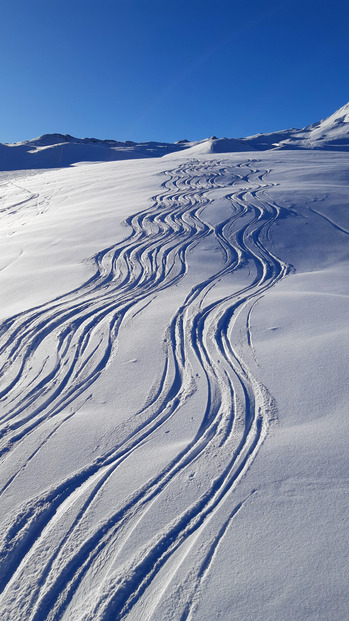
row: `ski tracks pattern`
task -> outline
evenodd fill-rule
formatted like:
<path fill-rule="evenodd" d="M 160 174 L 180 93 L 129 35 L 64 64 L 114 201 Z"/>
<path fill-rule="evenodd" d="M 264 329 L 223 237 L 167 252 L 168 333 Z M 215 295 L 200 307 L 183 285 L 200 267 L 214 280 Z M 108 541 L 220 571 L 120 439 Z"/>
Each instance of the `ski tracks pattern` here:
<path fill-rule="evenodd" d="M 167 328 L 164 367 L 158 386 L 135 417 L 126 437 L 82 468 L 21 506 L 6 527 L 1 546 L 1 607 L 3 619 L 25 618 L 32 621 L 67 619 L 150 619 L 164 600 L 176 597 L 176 619 L 190 619 L 219 543 L 242 503 L 231 507 L 227 515 L 220 509 L 252 462 L 274 416 L 272 398 L 253 375 L 249 364 L 243 360 L 236 343 L 245 335 L 246 346 L 251 348 L 250 312 L 257 300 L 288 273 L 289 267 L 272 254 L 268 242 L 269 229 L 283 213 L 268 197 L 268 171 L 258 169 L 254 160 L 237 165 L 227 161 L 190 160 L 166 174 L 159 194 L 154 197 L 150 207 L 126 220 L 131 232 L 125 240 L 100 252 L 94 257 L 96 272 L 83 286 L 50 302 L 10 318 L 0 326 L 1 403 L 0 454 L 5 462 L 13 450 L 23 448 L 23 463 L 19 462 L 17 471 L 1 484 L 0 495 L 10 488 L 16 478 L 55 433 L 73 417 L 115 355 L 120 330 L 126 318 L 132 318 L 164 290 L 180 282 L 187 273 L 191 252 L 206 238 L 214 239 L 224 258 L 217 272 L 192 287 Z M 197 389 L 198 377 L 205 385 L 206 401 L 199 426 L 193 438 L 171 460 L 103 519 L 96 522 L 90 519 L 106 486 L 117 469 L 171 420 L 175 422 Z M 142 528 L 142 519 L 160 506 L 169 493 L 180 496 L 184 478 L 191 480 L 194 472 L 203 473 L 184 506 L 179 502 L 177 512 L 162 515 L 156 532 L 127 554 L 127 544 Z M 213 200 L 215 190 L 230 204 L 230 216 L 215 225 L 206 220 L 204 212 Z M 192 552 L 193 564 L 182 599 L 170 585 L 183 559 Z M 239 289 L 229 288 L 232 276 L 243 268 L 248 275 Z M 211 521 L 218 524 L 214 536 L 205 538 L 204 531 Z M 43 425 L 51 420 L 50 431 Z"/>

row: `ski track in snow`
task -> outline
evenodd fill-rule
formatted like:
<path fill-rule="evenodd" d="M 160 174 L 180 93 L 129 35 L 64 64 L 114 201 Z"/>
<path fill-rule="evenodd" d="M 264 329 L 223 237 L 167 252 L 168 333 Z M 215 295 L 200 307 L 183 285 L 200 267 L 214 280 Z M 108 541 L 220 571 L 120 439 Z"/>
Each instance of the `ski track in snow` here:
<path fill-rule="evenodd" d="M 259 170 L 255 160 L 236 166 L 228 162 L 190 160 L 169 171 L 150 207 L 126 220 L 131 232 L 125 240 L 100 252 L 94 257 L 96 273 L 81 287 L 50 302 L 10 318 L 0 326 L 1 410 L 0 454 L 4 461 L 17 446 L 25 445 L 42 426 L 42 432 L 24 462 L 0 490 L 1 496 L 26 466 L 90 396 L 93 385 L 114 357 L 121 325 L 144 309 L 162 291 L 177 284 L 187 273 L 189 252 L 203 239 L 213 235 L 225 258 L 218 272 L 193 287 L 168 326 L 163 373 L 156 390 L 134 418 L 134 426 L 123 441 L 53 487 L 24 504 L 9 521 L 1 545 L 1 607 L 3 619 L 24 618 L 29 620 L 137 618 L 137 610 L 151 595 L 152 601 L 138 618 L 147 619 L 156 615 L 156 607 L 167 594 L 166 588 L 193 547 L 193 575 L 187 580 L 185 602 L 177 600 L 176 619 L 190 619 L 216 550 L 235 514 L 243 507 L 241 502 L 220 519 L 219 509 L 252 462 L 274 416 L 272 398 L 255 377 L 235 346 L 244 325 L 246 345 L 252 347 L 249 324 L 252 305 L 288 273 L 289 267 L 272 254 L 268 246 L 269 229 L 278 218 L 284 216 L 283 210 L 268 199 L 268 170 Z M 200 368 L 208 393 L 199 429 L 183 449 L 142 486 L 133 490 L 125 501 L 103 520 L 88 522 L 108 481 L 121 465 L 171 419 L 175 418 L 196 389 L 194 368 Z M 132 534 L 142 527 L 142 518 L 183 473 L 203 466 L 209 474 L 187 507 L 163 522 L 155 535 L 118 564 L 118 559 Z M 211 191 L 228 187 L 231 216 L 215 225 L 205 222 L 204 211 L 209 204 Z M 250 277 L 239 291 L 215 297 L 212 292 L 227 276 L 248 265 Z M 215 518 L 217 522 L 216 534 L 198 549 L 205 528 Z M 51 418 L 54 422 L 48 433 L 44 424 Z"/>

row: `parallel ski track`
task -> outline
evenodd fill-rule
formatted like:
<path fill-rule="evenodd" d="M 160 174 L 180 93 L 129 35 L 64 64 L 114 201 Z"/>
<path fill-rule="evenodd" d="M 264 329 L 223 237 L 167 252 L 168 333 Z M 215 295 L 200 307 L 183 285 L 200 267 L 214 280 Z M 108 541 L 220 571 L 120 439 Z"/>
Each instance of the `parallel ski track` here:
<path fill-rule="evenodd" d="M 287 274 L 289 268 L 268 250 L 268 231 L 282 211 L 268 199 L 267 171 L 256 169 L 253 161 L 238 166 L 225 162 L 190 161 L 167 173 L 159 195 L 154 198 L 150 208 L 129 218 L 131 233 L 124 241 L 95 255 L 96 273 L 86 284 L 65 296 L 11 318 L 1 326 L 0 357 L 2 379 L 1 452 L 4 459 L 46 421 L 57 416 L 57 423 L 26 460 L 31 460 L 52 435 L 74 415 L 74 411 L 60 415 L 65 408 L 83 398 L 109 363 L 115 349 L 120 328 L 125 318 L 140 311 L 158 292 L 179 282 L 188 269 L 188 253 L 203 238 L 213 235 L 224 253 L 224 264 L 218 272 L 192 289 L 169 325 L 164 370 L 157 391 L 135 418 L 134 428 L 123 442 L 39 497 L 25 504 L 12 520 L 4 537 L 0 559 L 3 573 L 0 582 L 3 593 L 0 603 L 5 618 L 11 619 L 15 613 L 33 621 L 67 618 L 82 619 L 122 619 L 128 617 L 174 553 L 202 532 L 251 463 L 266 434 L 272 415 L 271 401 L 266 390 L 256 380 L 233 346 L 238 338 L 236 320 L 245 312 L 247 339 L 249 344 L 249 310 L 256 300 Z M 208 395 L 200 427 L 192 440 L 173 460 L 142 487 L 133 491 L 123 505 L 92 529 L 86 525 L 102 490 L 119 465 L 173 417 L 177 416 L 194 389 L 193 364 L 199 364 L 206 382 Z M 117 557 L 149 508 L 190 467 L 208 464 L 213 457 L 215 461 L 215 475 L 202 494 L 157 533 L 156 537 L 118 568 Z M 232 184 L 226 198 L 231 202 L 232 216 L 214 226 L 204 221 L 203 211 L 210 201 L 210 191 L 226 187 L 229 174 Z M 245 265 L 250 265 L 250 282 L 236 293 L 208 302 L 210 292 L 226 277 Z M 199 568 L 190 596 L 183 607 L 183 619 L 190 617 L 196 592 L 220 538 L 219 533 Z M 84 580 L 103 574 L 79 609 L 77 594 Z M 23 466 L 1 487 L 0 494 L 9 488 Z M 234 181 L 246 182 L 246 188 L 234 190 Z"/>

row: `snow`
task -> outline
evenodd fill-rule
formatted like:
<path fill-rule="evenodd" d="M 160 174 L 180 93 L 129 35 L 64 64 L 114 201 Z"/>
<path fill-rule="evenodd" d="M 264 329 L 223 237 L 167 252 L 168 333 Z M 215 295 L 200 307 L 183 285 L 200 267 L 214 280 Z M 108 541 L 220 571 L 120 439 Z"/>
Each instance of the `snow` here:
<path fill-rule="evenodd" d="M 0 445 L 1 613 L 5 620 L 204 620 L 245 621 L 346 620 L 348 616 L 347 572 L 348 492 L 347 414 L 349 289 L 348 284 L 348 159 L 346 151 L 317 149 L 235 151 L 236 141 L 212 138 L 197 144 L 181 142 L 178 150 L 163 157 L 137 158 L 44 170 L 45 154 L 60 141 L 80 149 L 110 149 L 65 136 L 39 138 L 30 148 L 41 154 L 39 169 L 1 172 L 0 282 L 1 302 L 0 348 L 2 417 Z M 312 125 L 317 140 L 328 140 L 332 131 L 346 133 L 344 108 L 330 122 Z"/>
<path fill-rule="evenodd" d="M 137 143 L 130 141 L 101 140 L 94 138 L 77 138 L 68 134 L 46 134 L 32 140 L 10 144 L 0 144 L 0 171 L 12 171 L 32 169 L 45 169 L 67 167 L 76 163 L 103 162 L 161 157 L 174 153 L 182 153 L 188 157 L 213 153 L 242 152 L 260 151 L 276 149 L 311 149 L 349 151 L 349 103 L 348 103 L 326 119 L 302 129 L 288 129 L 266 134 L 260 134 L 243 138 L 219 138 L 215 136 L 199 141 L 179 140 L 174 143 L 151 142 Z"/>
<path fill-rule="evenodd" d="M 241 141 L 258 150 L 262 150 L 274 148 L 281 149 L 309 149 L 330 150 L 349 151 L 349 103 L 348 103 L 327 118 L 302 129 L 293 129 L 247 137 Z"/>
<path fill-rule="evenodd" d="M 319 145 L 336 146 L 341 149 L 349 147 L 348 135 L 349 115 L 349 103 L 348 103 L 329 117 L 309 127 L 311 145 L 316 148 Z"/>

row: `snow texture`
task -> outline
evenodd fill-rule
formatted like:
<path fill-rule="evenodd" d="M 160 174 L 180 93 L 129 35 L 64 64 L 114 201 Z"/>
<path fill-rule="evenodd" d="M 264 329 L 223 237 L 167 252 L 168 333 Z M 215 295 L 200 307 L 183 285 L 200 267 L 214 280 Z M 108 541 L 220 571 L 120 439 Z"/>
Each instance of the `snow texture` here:
<path fill-rule="evenodd" d="M 348 153 L 339 150 L 348 118 L 348 105 L 329 118 L 302 131 L 313 147 L 237 152 L 237 141 L 213 138 L 198 144 L 180 142 L 180 150 L 166 155 L 45 170 L 6 170 L 1 173 L 0 332 L 1 401 L 0 468 L 0 591 L 1 619 L 12 621 L 101 620 L 247 621 L 344 620 L 348 618 L 347 570 L 348 492 L 347 410 L 349 171 Z M 50 166 L 51 151 L 64 144 L 77 149 L 110 149 L 103 141 L 78 141 L 69 136 L 51 135 L 31 142 L 39 169 Z M 26 159 L 30 143 L 8 147 Z"/>

